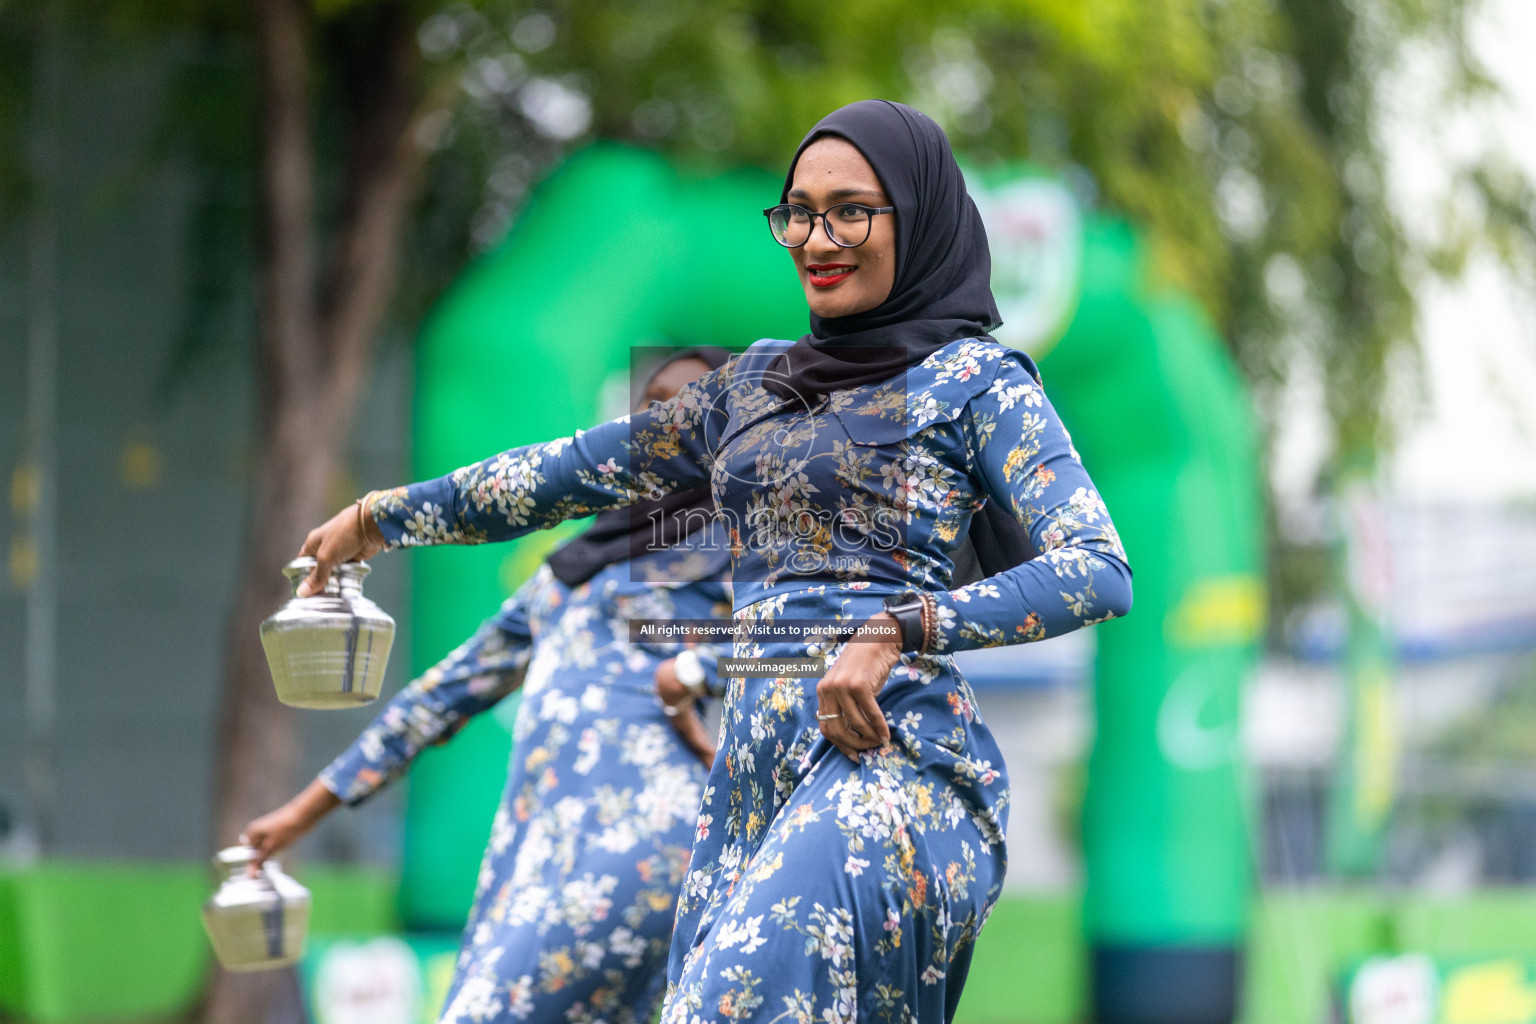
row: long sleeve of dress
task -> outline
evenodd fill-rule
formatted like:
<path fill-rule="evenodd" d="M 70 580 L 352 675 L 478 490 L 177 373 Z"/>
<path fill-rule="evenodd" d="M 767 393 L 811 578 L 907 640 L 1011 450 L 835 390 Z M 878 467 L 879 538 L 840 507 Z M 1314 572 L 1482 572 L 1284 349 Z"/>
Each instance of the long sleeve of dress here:
<path fill-rule="evenodd" d="M 354 742 L 321 773 L 318 779 L 342 801 L 354 806 L 402 774 L 426 746 L 446 742 L 476 715 L 490 708 L 521 685 L 532 645 L 528 611 L 530 596 L 541 580 L 537 575 L 505 602 L 497 615 L 486 621 L 469 640 L 397 694 Z"/>
<path fill-rule="evenodd" d="M 693 649 L 705 674 L 703 685 L 706 693 L 709 697 L 718 699 L 724 696 L 724 682 L 719 673 L 719 659 L 726 653 L 724 644 L 699 644 Z"/>
<path fill-rule="evenodd" d="M 723 698 L 725 692 L 725 681 L 719 673 L 719 660 L 731 654 L 732 646 L 729 641 L 707 641 L 694 644 L 692 648 L 704 673 L 703 687 L 706 696 L 715 699 Z M 715 618 L 729 619 L 732 607 L 732 595 L 728 570 L 723 578 L 700 584 L 701 589 L 714 599 Z M 678 652 L 685 646 L 678 644 Z"/>
<path fill-rule="evenodd" d="M 454 543 L 467 544 L 509 540 L 557 523 L 676 491 L 708 486 L 706 437 L 723 424 L 724 410 L 720 399 L 731 378 L 730 362 L 686 386 L 668 402 L 652 403 L 648 411 L 620 418 L 566 438 L 515 448 L 437 479 L 376 493 L 369 507 L 390 548 Z"/>
<path fill-rule="evenodd" d="M 1127 613 L 1132 603 L 1131 572 L 1119 535 L 1067 432 L 1036 379 L 1015 359 L 1005 358 L 990 388 L 972 398 L 964 418 L 972 464 L 992 500 L 1003 502 L 1030 533 L 1037 556 L 1013 568 L 957 590 L 937 593 L 940 635 L 934 649 L 944 652 L 1037 641 Z"/>

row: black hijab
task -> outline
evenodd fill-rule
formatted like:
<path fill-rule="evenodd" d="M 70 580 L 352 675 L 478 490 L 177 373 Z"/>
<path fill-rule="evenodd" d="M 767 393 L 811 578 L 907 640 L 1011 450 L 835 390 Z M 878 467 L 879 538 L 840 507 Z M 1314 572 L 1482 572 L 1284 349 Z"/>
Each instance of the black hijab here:
<path fill-rule="evenodd" d="M 670 494 L 599 513 L 586 531 L 554 550 L 546 559 L 555 576 L 571 588 L 582 585 L 607 566 L 678 544 L 714 516 L 715 507 L 708 487 Z M 730 359 L 730 352 L 715 346 L 697 346 L 673 353 L 657 366 L 646 379 L 646 389 L 663 369 L 681 360 L 694 359 L 704 362 L 712 370 L 720 368 Z M 655 543 L 659 533 L 660 549 Z"/>
<path fill-rule="evenodd" d="M 872 310 L 843 317 L 810 316 L 811 332 L 768 365 L 766 388 L 775 394 L 810 402 L 824 393 L 887 380 L 954 340 L 985 335 L 1002 322 L 990 288 L 990 257 L 985 230 L 942 129 L 931 118 L 908 106 L 884 100 L 865 100 L 840 108 L 821 120 L 803 139 L 786 176 L 780 202 L 787 202 L 799 158 L 812 143 L 825 136 L 841 137 L 856 147 L 871 164 L 896 212 L 896 269 L 890 296 Z"/>

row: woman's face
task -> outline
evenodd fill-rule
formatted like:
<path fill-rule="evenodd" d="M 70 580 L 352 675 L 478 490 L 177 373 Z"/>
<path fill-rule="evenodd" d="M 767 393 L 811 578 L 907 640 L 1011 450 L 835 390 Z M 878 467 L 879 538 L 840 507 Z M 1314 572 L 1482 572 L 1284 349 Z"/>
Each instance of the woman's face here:
<path fill-rule="evenodd" d="M 635 412 L 643 412 L 652 401 L 665 401 L 673 397 L 686 385 L 708 373 L 710 369 L 709 365 L 700 359 L 690 357 L 667 364 L 658 371 L 649 383 L 636 408 Z"/>
<path fill-rule="evenodd" d="M 860 247 L 842 248 L 828 238 L 821 220 L 817 220 L 806 244 L 790 249 L 811 311 L 822 317 L 842 317 L 871 310 L 886 300 L 893 286 L 896 267 L 896 214 L 872 216 L 869 237 Z M 786 201 L 821 213 L 843 202 L 875 207 L 891 205 L 872 166 L 855 146 L 843 139 L 829 136 L 815 141 L 800 155 Z"/>

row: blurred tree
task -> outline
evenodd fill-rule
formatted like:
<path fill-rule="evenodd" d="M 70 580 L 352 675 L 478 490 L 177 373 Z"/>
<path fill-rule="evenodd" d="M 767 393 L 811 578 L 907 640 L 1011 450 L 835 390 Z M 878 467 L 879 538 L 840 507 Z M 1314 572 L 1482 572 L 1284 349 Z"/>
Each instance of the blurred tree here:
<path fill-rule="evenodd" d="M 232 843 L 246 822 L 285 801 L 294 792 L 299 755 L 293 712 L 275 700 L 257 626 L 288 594 L 276 568 L 291 559 L 308 530 L 326 516 L 363 384 L 397 278 L 400 231 L 416 197 L 420 170 L 444 108 L 457 92 L 447 72 L 427 73 L 415 37 L 432 5 L 406 0 L 334 0 L 314 6 L 306 0 L 251 0 L 247 3 L 158 3 L 151 0 L 80 0 L 2 14 L 28 19 L 37 39 L 47 18 L 81 35 L 89 23 L 118 43 L 153 50 L 164 30 L 204 41 L 227 58 L 210 64 L 188 60 L 164 130 L 167 146 L 187 139 L 215 176 L 240 167 L 256 196 L 233 255 L 219 251 L 231 232 L 197 231 L 193 240 L 207 259 L 199 283 L 225 298 L 238 292 L 237 277 L 255 262 L 259 284 L 257 455 L 235 603 L 226 646 L 213 843 Z M 219 971 L 209 994 L 205 1018 L 216 1024 L 305 1019 L 293 971 L 235 974 Z M 213 197 L 197 223 L 218 224 L 219 201 Z M 5 94 L 26 96 L 24 72 Z M 0 189 L 13 163 L 0 160 Z M 210 282 L 208 269 L 226 275 Z"/>

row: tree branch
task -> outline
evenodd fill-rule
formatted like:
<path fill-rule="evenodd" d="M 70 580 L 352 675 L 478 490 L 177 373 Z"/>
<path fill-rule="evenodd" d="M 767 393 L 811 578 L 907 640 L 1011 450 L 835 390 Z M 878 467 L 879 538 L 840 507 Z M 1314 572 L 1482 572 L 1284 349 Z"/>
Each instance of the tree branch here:
<path fill-rule="evenodd" d="M 251 0 L 257 28 L 258 73 L 264 105 L 260 117 L 263 140 L 260 176 L 263 312 L 263 409 L 268 415 L 277 403 L 276 394 L 287 391 L 299 394 L 316 383 L 314 264 L 312 231 L 314 163 L 307 64 L 309 57 L 309 12 L 304 0 Z"/>
<path fill-rule="evenodd" d="M 327 387 L 333 392 L 332 408 L 349 419 L 397 275 L 400 230 L 415 194 L 416 183 L 428 149 L 416 138 L 446 106 L 453 92 L 443 83 L 418 103 L 420 65 L 413 23 L 402 3 L 384 4 L 367 53 L 341 62 L 347 101 L 352 114 L 348 135 L 341 213 L 332 249 L 319 327 Z"/>

